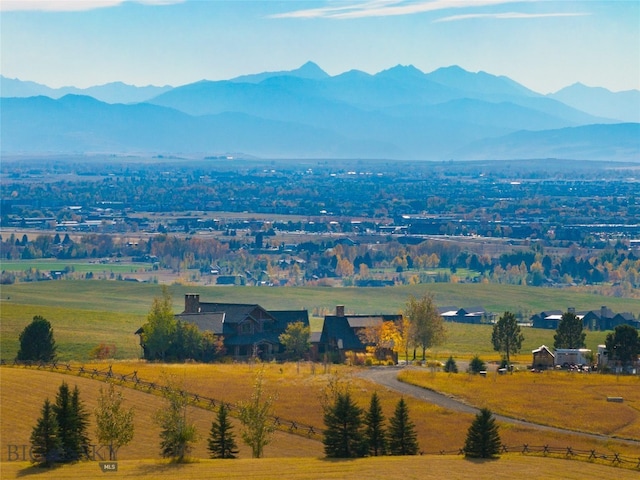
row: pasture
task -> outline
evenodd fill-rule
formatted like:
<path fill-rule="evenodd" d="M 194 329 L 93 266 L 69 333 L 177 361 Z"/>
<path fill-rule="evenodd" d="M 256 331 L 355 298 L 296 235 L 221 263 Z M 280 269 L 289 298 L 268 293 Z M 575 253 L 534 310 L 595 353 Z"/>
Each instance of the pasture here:
<path fill-rule="evenodd" d="M 14 359 L 18 349 L 18 335 L 35 315 L 42 315 L 52 323 L 60 360 L 87 360 L 90 350 L 101 343 L 115 344 L 117 348 L 116 359 L 138 358 L 140 351 L 134 332 L 143 324 L 154 297 L 162 295 L 158 285 L 129 282 L 95 280 L 91 281 L 54 281 L 3 285 L 0 297 L 0 344 L 2 359 Z M 528 315 L 546 309 L 563 309 L 572 305 L 578 310 L 599 308 L 604 304 L 616 311 L 631 311 L 637 316 L 640 312 L 640 300 L 613 298 L 564 290 L 490 284 L 428 284 L 402 287 L 374 288 L 326 288 L 321 287 L 279 288 L 257 287 L 209 287 L 186 285 L 169 286 L 176 314 L 184 309 L 184 293 L 199 293 L 202 300 L 238 303 L 257 303 L 268 309 L 306 309 L 310 312 L 312 330 L 320 331 L 324 314 L 333 313 L 336 305 L 342 304 L 348 313 L 399 313 L 404 307 L 409 295 L 420 296 L 426 292 L 433 293 L 437 305 L 454 305 L 461 306 L 480 305 L 499 314 L 505 311 L 524 312 Z M 465 325 L 447 324 L 449 334 L 446 342 L 429 354 L 433 357 L 446 359 L 450 354 L 458 358 L 468 358 L 479 353 L 486 361 L 500 358 L 492 349 L 490 341 L 491 327 L 484 325 Z M 553 345 L 553 330 L 525 329 L 525 341 L 519 361 L 526 363 L 530 361 L 530 351 L 542 344 Z M 605 332 L 587 332 L 587 347 L 593 349 L 605 340 Z"/>
<path fill-rule="evenodd" d="M 140 480 L 180 479 L 184 480 L 237 479 L 286 480 L 349 479 L 363 478 L 393 480 L 469 480 L 511 480 L 515 478 L 542 478 L 550 480 L 582 480 L 586 478 L 615 478 L 619 480 L 636 479 L 638 473 L 600 464 L 509 454 L 496 461 L 470 461 L 461 457 L 439 456 L 399 457 L 378 457 L 350 460 L 328 460 L 316 458 L 280 458 L 217 460 L 203 460 L 187 464 L 174 464 L 151 460 L 138 461 L 130 460 L 119 462 L 117 474 L 103 474 L 94 461 L 59 467 L 51 471 L 43 471 L 24 462 L 2 463 L 2 478 L 16 478 L 26 476 L 37 479 L 50 479 L 83 480 L 95 478 L 134 478 Z"/>

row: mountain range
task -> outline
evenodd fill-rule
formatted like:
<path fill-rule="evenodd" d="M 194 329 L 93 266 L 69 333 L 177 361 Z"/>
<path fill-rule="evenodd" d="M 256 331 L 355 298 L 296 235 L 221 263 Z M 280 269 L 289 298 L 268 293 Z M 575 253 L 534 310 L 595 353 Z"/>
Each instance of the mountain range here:
<path fill-rule="evenodd" d="M 332 77 L 310 61 L 296 70 L 254 74 L 221 81 L 202 81 L 178 87 L 137 87 L 117 82 L 87 89 L 57 88 L 1 77 L 1 153 L 6 154 L 59 153 L 101 153 L 212 155 L 234 152 L 265 158 L 371 158 L 439 160 L 450 159 L 557 158 L 640 161 L 640 91 L 616 92 L 576 84 L 549 95 L 539 94 L 506 77 L 482 72 L 472 73 L 454 65 L 425 73 L 412 66 L 397 66 L 372 75 L 355 69 Z"/>

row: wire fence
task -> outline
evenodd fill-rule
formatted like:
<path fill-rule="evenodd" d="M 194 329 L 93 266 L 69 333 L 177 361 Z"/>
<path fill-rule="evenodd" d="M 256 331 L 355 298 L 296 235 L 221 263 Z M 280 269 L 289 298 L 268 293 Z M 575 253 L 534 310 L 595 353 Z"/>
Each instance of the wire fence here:
<path fill-rule="evenodd" d="M 15 360 L 9 363 L 0 358 L 0 365 L 10 365 L 49 370 L 89 377 L 93 379 L 99 379 L 103 381 L 111 381 L 150 393 L 162 394 L 167 392 L 171 387 L 141 379 L 135 370 L 126 374 L 113 372 L 112 364 L 105 369 L 89 368 L 82 365 L 60 362 L 24 362 Z M 500 454 L 515 453 L 559 457 L 570 459 L 609 464 L 615 466 L 640 470 L 640 455 L 636 458 L 616 453 L 575 449 L 571 447 L 559 447 L 547 445 L 539 446 L 525 444 L 512 446 L 501 445 Z M 289 433 L 320 440 L 323 434 L 323 429 L 318 427 L 273 415 L 272 420 L 277 429 Z M 234 404 L 195 393 L 179 390 L 180 395 L 187 398 L 188 403 L 195 407 L 212 411 L 224 403 L 230 412 L 237 416 L 240 410 L 239 406 Z M 455 450 L 421 451 L 420 455 L 465 455 L 464 449 L 460 448 Z"/>
<path fill-rule="evenodd" d="M 0 361 L 0 365 L 9 365 L 35 368 L 41 370 L 48 370 L 88 377 L 108 382 L 115 382 L 122 385 L 152 393 L 161 395 L 170 391 L 171 387 L 154 382 L 141 379 L 135 370 L 126 374 L 114 372 L 111 364 L 106 369 L 100 369 L 56 361 L 48 363 L 44 362 L 13 361 L 8 364 L 4 359 Z M 179 394 L 186 399 L 189 405 L 209 411 L 215 411 L 223 402 L 232 416 L 238 416 L 240 411 L 239 405 L 184 390 L 178 390 Z M 294 420 L 285 419 L 279 416 L 272 416 L 272 420 L 277 429 L 285 432 L 319 440 L 323 432 L 321 428 Z"/>

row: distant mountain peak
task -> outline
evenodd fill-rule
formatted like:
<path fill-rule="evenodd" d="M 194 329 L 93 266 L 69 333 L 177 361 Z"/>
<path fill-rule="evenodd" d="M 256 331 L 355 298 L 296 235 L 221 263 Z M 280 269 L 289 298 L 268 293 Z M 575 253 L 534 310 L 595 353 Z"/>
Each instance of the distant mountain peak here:
<path fill-rule="evenodd" d="M 423 77 L 425 76 L 424 72 L 412 65 L 406 65 L 398 64 L 398 65 L 382 71 L 376 74 L 375 76 L 382 77 L 391 77 L 395 78 L 402 77 L 406 78 L 409 77 Z"/>
<path fill-rule="evenodd" d="M 256 74 L 243 75 L 232 79 L 230 81 L 238 83 L 259 83 L 267 79 L 275 77 L 289 76 L 306 79 L 315 80 L 321 80 L 331 77 L 315 63 L 311 61 L 308 61 L 297 69 L 286 71 L 282 71 L 264 72 Z"/>
<path fill-rule="evenodd" d="M 292 73 L 296 73 L 296 76 L 313 79 L 320 79 L 329 77 L 329 75 L 320 67 L 315 63 L 311 61 L 307 61 L 307 62 L 297 69 L 290 72 Z"/>

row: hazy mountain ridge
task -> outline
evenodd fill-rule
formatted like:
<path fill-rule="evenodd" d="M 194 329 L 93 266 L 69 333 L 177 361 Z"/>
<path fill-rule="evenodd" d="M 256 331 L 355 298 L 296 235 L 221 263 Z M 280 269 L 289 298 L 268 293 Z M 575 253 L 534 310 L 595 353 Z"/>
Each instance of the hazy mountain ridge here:
<path fill-rule="evenodd" d="M 472 73 L 455 66 L 442 68 L 426 74 L 412 66 L 396 66 L 373 75 L 355 70 L 331 77 L 311 61 L 298 69 L 287 72 L 266 72 L 223 81 L 203 81 L 163 90 L 144 103 L 112 104 L 87 97 L 68 95 L 58 99 L 33 98 L 2 98 L 2 151 L 6 153 L 99 151 L 177 153 L 187 154 L 241 152 L 261 157 L 388 158 L 426 159 L 473 158 L 524 158 L 545 157 L 640 160 L 640 137 L 633 127 L 612 125 L 617 122 L 601 115 L 610 111 L 592 109 L 590 114 L 575 107 L 581 103 L 576 94 L 571 107 L 557 98 L 536 93 L 506 77 L 499 77 L 484 72 Z M 2 77 L 2 96 L 6 97 L 5 85 L 13 83 L 8 92 L 26 93 L 37 84 L 9 80 Z M 115 92 L 125 84 L 110 84 L 109 91 Z"/>
<path fill-rule="evenodd" d="M 0 76 L 0 93 L 3 98 L 20 97 L 45 96 L 56 99 L 69 94 L 90 96 L 98 100 L 108 103 L 122 103 L 126 104 L 143 102 L 169 90 L 174 87 L 168 86 L 159 87 L 150 85 L 142 87 L 126 84 L 122 82 L 113 82 L 84 89 L 73 87 L 52 88 L 35 82 L 18 80 Z"/>

